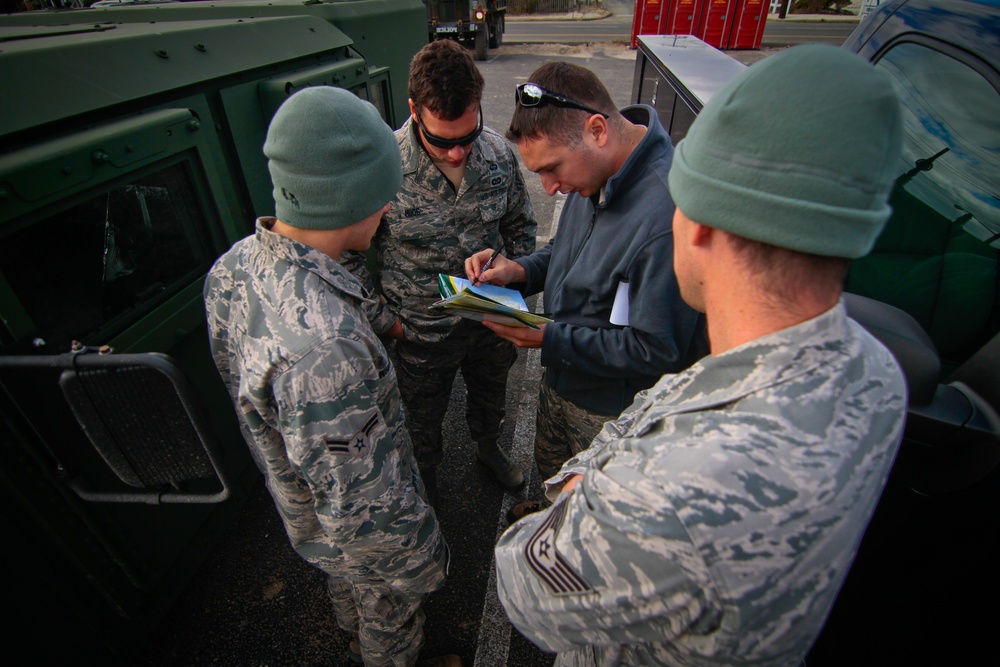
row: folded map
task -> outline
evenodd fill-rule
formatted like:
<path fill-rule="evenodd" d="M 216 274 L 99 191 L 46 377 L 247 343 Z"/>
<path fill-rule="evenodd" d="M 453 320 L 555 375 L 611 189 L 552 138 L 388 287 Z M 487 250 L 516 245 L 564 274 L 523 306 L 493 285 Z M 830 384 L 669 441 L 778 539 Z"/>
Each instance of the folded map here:
<path fill-rule="evenodd" d="M 469 319 L 481 321 L 486 320 L 510 326 L 530 327 L 536 329 L 542 324 L 552 322 L 549 318 L 528 311 L 526 303 L 519 292 L 508 288 L 486 284 L 474 285 L 467 279 L 441 274 L 438 277 L 439 289 L 442 299 L 431 306 L 431 309 L 445 311 Z"/>

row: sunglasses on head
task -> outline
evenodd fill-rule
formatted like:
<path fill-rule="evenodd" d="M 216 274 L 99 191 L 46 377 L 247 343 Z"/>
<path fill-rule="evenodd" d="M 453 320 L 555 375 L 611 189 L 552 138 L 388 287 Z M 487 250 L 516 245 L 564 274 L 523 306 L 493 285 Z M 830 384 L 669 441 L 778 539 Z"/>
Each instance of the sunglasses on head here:
<path fill-rule="evenodd" d="M 608 118 L 607 114 L 563 96 L 550 92 L 534 83 L 517 84 L 515 96 L 516 102 L 523 107 L 537 107 L 549 104 L 560 107 L 581 110 Z"/>
<path fill-rule="evenodd" d="M 482 108 L 480 105 L 479 112 L 479 120 L 478 127 L 471 133 L 465 136 L 454 139 L 449 139 L 436 136 L 427 131 L 420 118 L 419 111 L 416 115 L 416 121 L 421 130 L 424 139 L 432 146 L 442 149 L 450 149 L 457 146 L 467 146 L 476 140 L 482 132 L 483 128 L 483 115 Z"/>

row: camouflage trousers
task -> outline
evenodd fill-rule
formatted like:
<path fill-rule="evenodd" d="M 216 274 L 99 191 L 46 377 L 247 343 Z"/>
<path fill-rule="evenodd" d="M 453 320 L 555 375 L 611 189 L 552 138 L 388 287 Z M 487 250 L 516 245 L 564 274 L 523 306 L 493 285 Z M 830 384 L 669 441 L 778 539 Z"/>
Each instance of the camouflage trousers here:
<path fill-rule="evenodd" d="M 327 573 L 327 589 L 340 627 L 346 631 L 358 635 L 361 652 L 366 667 L 409 667 L 415 664 L 424 642 L 423 628 L 424 614 L 420 607 L 426 595 L 409 594 L 392 587 L 380 580 L 356 580 Z"/>
<path fill-rule="evenodd" d="M 405 423 L 413 443 L 415 458 L 421 470 L 435 468 L 443 459 L 442 426 L 456 372 L 461 369 L 467 392 L 466 419 L 474 442 L 484 444 L 496 442 L 505 410 L 507 375 L 517 356 L 516 348 L 477 322 L 462 320 L 445 339 L 437 343 L 423 343 L 406 340 L 398 341 L 396 347 L 397 379 L 405 411 Z"/>
<path fill-rule="evenodd" d="M 615 416 L 603 415 L 589 411 L 559 396 L 543 379 L 540 383 L 537 412 L 534 446 L 534 457 L 543 481 L 557 474 L 564 463 L 575 455 L 588 448 L 594 439 L 601 431 L 605 422 L 615 419 Z"/>

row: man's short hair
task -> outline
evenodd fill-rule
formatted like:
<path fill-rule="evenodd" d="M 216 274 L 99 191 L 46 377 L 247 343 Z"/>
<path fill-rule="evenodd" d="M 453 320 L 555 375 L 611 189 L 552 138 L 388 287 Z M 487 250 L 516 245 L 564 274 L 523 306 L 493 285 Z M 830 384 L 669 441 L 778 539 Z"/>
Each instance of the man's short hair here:
<path fill-rule="evenodd" d="M 841 291 L 850 265 L 850 259 L 805 253 L 776 246 L 727 232 L 737 253 L 737 260 L 754 280 L 768 288 L 762 293 L 770 297 L 775 306 L 780 308 L 786 304 L 794 303 L 804 289 L 814 289 L 820 292 Z"/>
<path fill-rule="evenodd" d="M 409 97 L 417 109 L 425 108 L 444 120 L 454 120 L 462 116 L 472 104 L 480 104 L 485 81 L 468 50 L 454 41 L 445 39 L 432 42 L 422 48 L 413 58 L 410 65 L 408 91 Z"/>
<path fill-rule="evenodd" d="M 543 65 L 530 75 L 528 82 L 606 114 L 613 123 L 618 117 L 618 111 L 609 93 L 598 77 L 590 69 L 564 62 L 550 62 Z M 522 139 L 536 139 L 542 134 L 555 143 L 573 146 L 582 141 L 583 121 L 590 112 L 544 104 L 534 107 L 524 107 L 517 103 L 505 137 L 515 143 Z"/>

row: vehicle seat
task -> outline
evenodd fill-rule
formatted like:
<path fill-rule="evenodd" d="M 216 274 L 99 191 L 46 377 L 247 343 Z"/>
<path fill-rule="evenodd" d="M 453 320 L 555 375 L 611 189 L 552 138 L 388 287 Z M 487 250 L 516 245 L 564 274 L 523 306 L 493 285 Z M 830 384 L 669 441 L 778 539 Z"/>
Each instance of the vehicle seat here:
<path fill-rule="evenodd" d="M 912 316 L 893 306 L 857 294 L 843 293 L 843 299 L 848 314 L 891 351 L 906 378 L 910 405 L 925 405 L 932 401 L 941 377 L 941 364 L 933 342 Z"/>
<path fill-rule="evenodd" d="M 950 220 L 897 186 L 890 200 L 894 212 L 870 254 L 853 262 L 845 290 L 892 305 L 910 314 L 927 332 L 946 365 L 953 366 L 973 353 L 996 333 L 998 322 L 998 251 L 965 231 L 964 226 L 970 217 L 957 209 L 955 219 Z"/>

